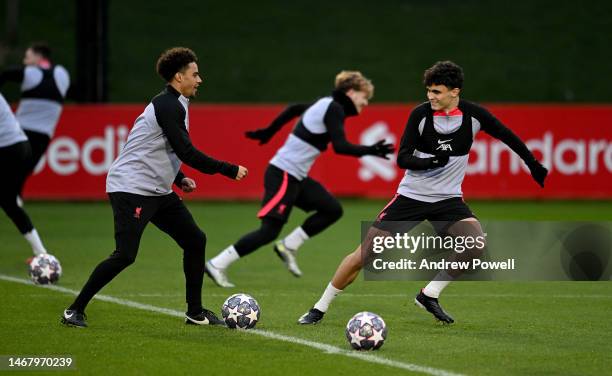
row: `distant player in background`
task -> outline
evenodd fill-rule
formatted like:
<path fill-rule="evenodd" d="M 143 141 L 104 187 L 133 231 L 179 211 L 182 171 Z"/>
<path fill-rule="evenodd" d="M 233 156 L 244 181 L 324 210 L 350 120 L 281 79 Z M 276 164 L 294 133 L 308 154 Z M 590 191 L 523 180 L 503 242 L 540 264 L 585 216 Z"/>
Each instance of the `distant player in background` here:
<path fill-rule="evenodd" d="M 398 166 L 406 171 L 394 198 L 382 209 L 364 243 L 366 247 L 371 233 L 385 232 L 396 223 L 400 221 L 415 223 L 427 220 L 432 222 L 439 234 L 457 236 L 484 237 L 480 223 L 463 200 L 461 187 L 467 168 L 469 152 L 476 134 L 481 130 L 505 143 L 526 163 L 535 181 L 543 187 L 548 170 L 539 163 L 521 140 L 488 111 L 478 105 L 459 98 L 464 76 L 461 67 L 450 61 L 438 62 L 424 72 L 424 80 L 428 101 L 414 108 L 410 115 L 402 137 L 397 159 Z M 315 324 L 321 321 L 333 299 L 353 282 L 363 267 L 368 251 L 360 245 L 355 251 L 344 258 L 320 299 L 314 306 L 297 321 L 301 324 Z M 443 310 L 438 302 L 439 295 L 457 275 L 452 271 L 442 271 L 416 295 L 415 303 L 429 312 L 439 321 L 450 324 L 455 320 Z M 484 246 L 474 250 L 476 254 L 484 252 Z"/>
<path fill-rule="evenodd" d="M 63 66 L 54 64 L 51 59 L 51 50 L 46 44 L 36 43 L 27 48 L 24 55 L 22 67 L 8 69 L 0 73 L 0 86 L 8 81 L 18 82 L 21 86 L 21 98 L 16 113 L 16 118 L 28 137 L 32 149 L 30 165 L 30 172 L 34 169 L 45 152 L 54 133 L 61 113 L 64 100 L 70 84 L 70 78 L 68 72 Z"/>
<path fill-rule="evenodd" d="M 19 125 L 11 109 L 2 94 L 0 94 L 0 164 L 3 170 L 2 174 L 3 178 L 0 184 L 0 206 L 29 243 L 35 255 L 48 253 L 41 240 L 28 215 L 23 208 L 19 195 L 26 179 L 30 172 L 31 150 L 27 137 Z"/>
<path fill-rule="evenodd" d="M 187 311 L 184 318 L 187 324 L 206 325 L 221 325 L 225 324 L 212 312 L 203 308 L 201 294 L 204 272 L 206 236 L 198 226 L 182 200 L 172 189 L 173 182 L 183 191 L 189 193 L 196 189 L 196 181 L 185 176 L 180 170 L 181 162 L 205 174 L 221 174 L 231 179 L 240 180 L 248 174 L 246 168 L 214 159 L 197 150 L 191 142 L 189 134 L 188 98 L 195 96 L 202 79 L 199 72 L 195 53 L 187 48 L 178 47 L 164 51 L 157 61 L 157 72 L 167 82 L 167 86 L 156 96 L 137 119 L 128 136 L 127 143 L 111 166 L 107 177 L 106 186 L 114 216 L 116 250 L 98 265 L 71 306 L 62 313 L 61 322 L 69 326 L 86 327 L 85 309 L 92 298 L 117 275 L 135 261 L 141 237 L 149 221 L 173 238 L 183 250 L 183 269 L 185 277 Z"/>
<path fill-rule="evenodd" d="M 226 274 L 226 269 L 234 262 L 277 238 L 287 220 L 294 206 L 308 212 L 315 211 L 303 224 L 292 231 L 289 235 L 275 243 L 274 250 L 285 263 L 289 271 L 298 278 L 302 274 L 297 264 L 296 253 L 298 249 L 305 241 L 326 229 L 342 216 L 342 208 L 338 200 L 317 181 L 308 176 L 310 168 L 321 153 L 325 151 L 330 143 L 336 153 L 358 157 L 369 155 L 385 158 L 393 152 L 393 146 L 382 140 L 372 145 L 358 145 L 350 143 L 345 137 L 344 124 L 345 118 L 358 115 L 367 104 L 373 95 L 374 88 L 370 80 L 357 71 L 342 71 L 335 77 L 335 89 L 331 94 L 312 103 L 290 105 L 266 128 L 248 132 L 246 136 L 265 145 L 288 121 L 302 115 L 284 144 L 270 161 L 264 176 L 264 186 L 265 190 L 261 209 L 257 215 L 261 220 L 260 228 L 247 234 L 206 263 L 206 272 L 220 287 L 233 287 Z"/>

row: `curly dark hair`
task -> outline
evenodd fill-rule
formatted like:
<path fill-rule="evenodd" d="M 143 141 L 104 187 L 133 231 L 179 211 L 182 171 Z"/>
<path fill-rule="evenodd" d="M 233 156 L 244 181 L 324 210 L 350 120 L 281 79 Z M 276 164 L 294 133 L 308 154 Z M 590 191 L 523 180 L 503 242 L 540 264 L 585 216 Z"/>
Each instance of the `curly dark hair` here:
<path fill-rule="evenodd" d="M 179 72 L 184 71 L 190 63 L 197 62 L 197 56 L 191 49 L 183 47 L 174 47 L 163 52 L 158 59 L 156 65 L 156 71 L 165 81 L 170 82 L 176 73 Z"/>
<path fill-rule="evenodd" d="M 431 67 L 424 71 L 423 82 L 425 86 L 438 85 L 443 85 L 450 89 L 458 88 L 461 89 L 463 84 L 464 77 L 462 68 L 453 62 L 448 60 L 446 61 L 438 61 Z"/>

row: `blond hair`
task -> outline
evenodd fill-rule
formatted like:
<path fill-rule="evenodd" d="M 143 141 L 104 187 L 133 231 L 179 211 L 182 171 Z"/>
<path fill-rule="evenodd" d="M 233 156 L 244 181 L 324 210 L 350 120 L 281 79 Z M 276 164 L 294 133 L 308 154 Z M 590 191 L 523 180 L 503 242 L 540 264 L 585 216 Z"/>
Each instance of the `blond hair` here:
<path fill-rule="evenodd" d="M 346 92 L 351 89 L 358 91 L 362 91 L 368 94 L 368 98 L 372 98 L 374 91 L 374 86 L 370 80 L 364 76 L 358 71 L 348 71 L 344 70 L 336 75 L 335 82 L 335 88 L 344 92 Z"/>

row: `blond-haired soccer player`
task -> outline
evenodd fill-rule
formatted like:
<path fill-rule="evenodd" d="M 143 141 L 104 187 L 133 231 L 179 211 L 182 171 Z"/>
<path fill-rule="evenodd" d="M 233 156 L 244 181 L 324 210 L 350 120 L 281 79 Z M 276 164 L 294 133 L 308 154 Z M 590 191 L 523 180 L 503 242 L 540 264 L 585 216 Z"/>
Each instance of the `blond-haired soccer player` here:
<path fill-rule="evenodd" d="M 247 137 L 265 144 L 288 122 L 296 117 L 301 116 L 287 140 L 270 161 L 264 176 L 265 191 L 261 209 L 257 215 L 261 220 L 260 228 L 245 235 L 206 263 L 206 272 L 220 287 L 233 287 L 226 274 L 226 269 L 234 262 L 277 238 L 287 220 L 294 206 L 313 214 L 306 219 L 302 225 L 294 229 L 289 235 L 275 243 L 274 250 L 284 262 L 291 273 L 297 277 L 302 275 L 296 261 L 296 252 L 305 241 L 326 229 L 342 216 L 342 207 L 336 198 L 320 183 L 308 176 L 311 167 L 321 153 L 325 151 L 330 143 L 336 153 L 358 157 L 372 155 L 384 158 L 393 151 L 393 146 L 382 140 L 372 145 L 358 145 L 350 143 L 345 137 L 344 124 L 345 118 L 358 115 L 373 96 L 374 88 L 370 80 L 357 71 L 342 71 L 335 78 L 335 88 L 331 95 L 318 99 L 314 103 L 289 105 L 267 128 L 247 132 Z"/>

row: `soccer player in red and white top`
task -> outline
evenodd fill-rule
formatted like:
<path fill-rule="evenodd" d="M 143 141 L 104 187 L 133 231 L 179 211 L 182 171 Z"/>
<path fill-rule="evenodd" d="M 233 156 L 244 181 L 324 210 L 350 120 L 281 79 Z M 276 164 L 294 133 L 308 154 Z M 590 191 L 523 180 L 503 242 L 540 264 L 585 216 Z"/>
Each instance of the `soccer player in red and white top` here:
<path fill-rule="evenodd" d="M 393 199 L 381 212 L 366 238 L 365 246 L 372 233 L 382 231 L 394 221 L 405 221 L 416 223 L 427 220 L 433 223 L 438 232 L 454 236 L 484 236 L 478 220 L 463 200 L 461 187 L 466 171 L 470 149 L 475 136 L 481 130 L 505 143 L 526 163 L 535 181 L 543 187 L 548 171 L 542 166 L 519 138 L 483 107 L 460 98 L 460 94 L 463 84 L 463 71 L 458 65 L 450 61 L 442 61 L 435 64 L 424 72 L 424 84 L 427 90 L 428 101 L 414 108 L 410 115 L 402 137 L 397 159 L 398 166 L 406 171 Z M 356 277 L 364 265 L 364 259 L 369 255 L 361 246 L 344 258 L 318 302 L 297 321 L 301 324 L 314 324 L 320 321 L 334 298 L 344 290 Z M 459 275 L 456 271 L 442 271 L 416 296 L 415 303 L 429 312 L 438 320 L 448 324 L 455 321 L 439 306 L 438 297 L 445 287 Z M 471 256 L 478 257 L 484 252 L 485 243 L 477 247 Z"/>

